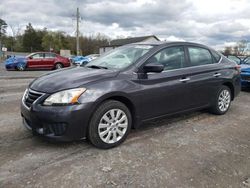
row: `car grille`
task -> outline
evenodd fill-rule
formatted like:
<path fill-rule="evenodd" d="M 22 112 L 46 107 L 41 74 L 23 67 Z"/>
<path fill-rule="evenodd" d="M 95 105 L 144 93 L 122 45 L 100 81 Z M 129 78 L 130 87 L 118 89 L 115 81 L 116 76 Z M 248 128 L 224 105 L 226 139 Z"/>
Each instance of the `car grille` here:
<path fill-rule="evenodd" d="M 241 79 L 243 80 L 250 81 L 250 76 L 241 75 Z"/>
<path fill-rule="evenodd" d="M 25 97 L 24 100 L 25 105 L 30 108 L 31 106 L 34 102 L 35 101 L 40 97 L 44 94 L 43 93 L 37 92 L 30 89 L 29 88 L 28 92 L 27 92 Z"/>

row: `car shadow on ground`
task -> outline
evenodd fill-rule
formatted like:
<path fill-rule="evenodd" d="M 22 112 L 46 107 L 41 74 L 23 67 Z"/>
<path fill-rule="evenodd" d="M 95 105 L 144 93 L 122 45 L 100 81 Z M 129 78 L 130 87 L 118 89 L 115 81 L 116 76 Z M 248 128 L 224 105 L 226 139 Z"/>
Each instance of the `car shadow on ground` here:
<path fill-rule="evenodd" d="M 242 88 L 241 92 L 242 90 L 242 92 L 246 92 L 250 93 L 250 88 Z"/>
<path fill-rule="evenodd" d="M 135 129 L 132 129 L 129 135 L 128 136 L 127 140 L 130 144 L 129 140 L 133 140 L 134 137 L 139 137 L 144 135 L 144 133 L 161 127 L 167 128 L 167 129 L 178 125 L 175 124 L 182 121 L 187 121 L 196 117 L 198 118 L 199 115 L 205 115 L 210 114 L 205 110 L 200 110 L 202 111 L 198 111 L 181 114 L 174 115 L 160 118 L 146 122 L 141 124 L 139 128 Z M 94 148 L 90 142 L 86 139 L 66 142 L 60 142 L 52 140 L 49 140 L 39 136 L 33 136 L 32 139 L 34 139 L 34 142 L 39 145 L 57 149 L 64 148 L 64 149 L 69 148 L 74 146 L 83 148 L 85 149 L 90 148 Z"/>

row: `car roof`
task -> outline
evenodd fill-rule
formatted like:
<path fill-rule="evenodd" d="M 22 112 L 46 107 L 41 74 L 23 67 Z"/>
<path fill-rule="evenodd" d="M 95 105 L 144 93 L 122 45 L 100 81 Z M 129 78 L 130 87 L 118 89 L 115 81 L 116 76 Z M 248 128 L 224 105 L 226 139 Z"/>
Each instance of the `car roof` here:
<path fill-rule="evenodd" d="M 190 45 L 202 47 L 211 49 L 211 48 L 205 45 L 197 43 L 192 42 L 176 41 L 156 41 L 152 42 L 143 42 L 133 43 L 129 45 L 146 45 L 161 46 L 176 45 Z"/>
<path fill-rule="evenodd" d="M 39 52 L 34 52 L 30 54 L 43 53 L 50 53 L 57 54 L 54 52 L 48 52 L 50 51 L 46 52 L 48 51 L 44 52 L 38 51 Z"/>

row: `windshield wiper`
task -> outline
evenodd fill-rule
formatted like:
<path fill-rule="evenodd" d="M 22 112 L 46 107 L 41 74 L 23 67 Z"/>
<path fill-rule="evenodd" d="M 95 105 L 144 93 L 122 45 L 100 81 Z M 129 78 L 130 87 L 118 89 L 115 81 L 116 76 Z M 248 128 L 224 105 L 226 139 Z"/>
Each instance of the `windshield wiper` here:
<path fill-rule="evenodd" d="M 89 68 L 100 69 L 109 69 L 107 67 L 96 65 L 92 65 L 88 66 L 85 66 Z"/>

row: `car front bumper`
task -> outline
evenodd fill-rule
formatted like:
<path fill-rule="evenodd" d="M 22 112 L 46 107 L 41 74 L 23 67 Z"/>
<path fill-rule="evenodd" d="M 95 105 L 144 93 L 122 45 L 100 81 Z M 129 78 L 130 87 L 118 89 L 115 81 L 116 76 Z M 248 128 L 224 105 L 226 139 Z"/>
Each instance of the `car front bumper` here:
<path fill-rule="evenodd" d="M 15 70 L 16 69 L 16 65 L 14 64 L 6 64 L 5 67 L 7 70 Z"/>
<path fill-rule="evenodd" d="M 86 136 L 86 132 L 89 120 L 91 116 L 91 110 L 92 106 L 90 103 L 86 104 L 73 105 L 69 106 L 44 106 L 35 102 L 34 102 L 30 108 L 26 106 L 25 102 L 22 99 L 21 108 L 21 115 L 23 119 L 23 123 L 26 128 L 33 132 L 34 135 L 38 135 L 50 139 L 57 141 L 68 141 L 84 139 Z"/>

